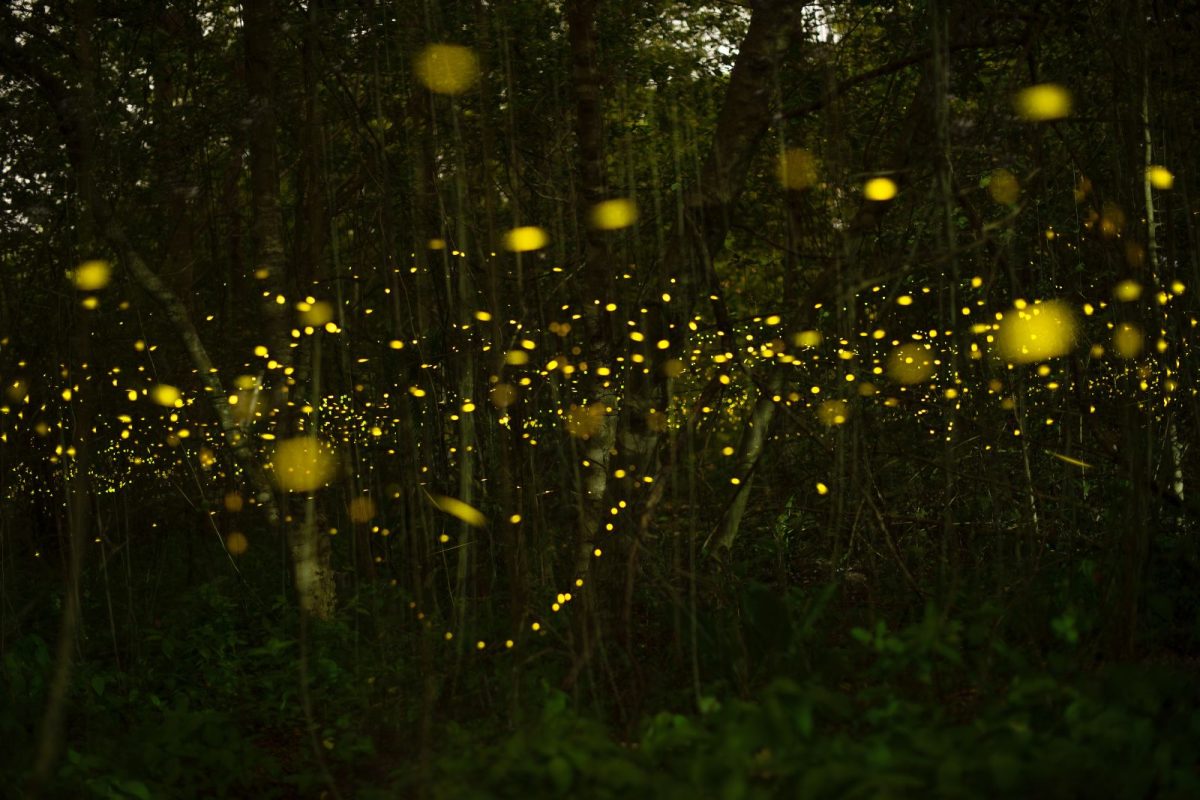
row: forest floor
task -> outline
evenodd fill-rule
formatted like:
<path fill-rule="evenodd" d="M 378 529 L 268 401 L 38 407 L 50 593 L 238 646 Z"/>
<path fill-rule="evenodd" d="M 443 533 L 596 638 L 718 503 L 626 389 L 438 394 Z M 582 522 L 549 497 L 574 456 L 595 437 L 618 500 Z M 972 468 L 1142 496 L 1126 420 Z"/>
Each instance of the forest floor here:
<path fill-rule="evenodd" d="M 746 592 L 731 607 L 710 609 L 699 622 L 701 691 L 691 681 L 687 642 L 647 649 L 638 669 L 617 676 L 597 666 L 568 693 L 560 689 L 564 655 L 536 640 L 482 655 L 445 648 L 427 653 L 435 671 L 421 670 L 419 634 L 378 623 L 403 607 L 383 595 L 311 629 L 302 649 L 282 598 L 271 611 L 245 606 L 230 583 L 213 581 L 190 592 L 144 632 L 136 648 L 118 652 L 97 627 L 73 681 L 65 759 L 46 796 L 120 798 L 255 797 L 609 798 L 928 797 L 1198 797 L 1200 789 L 1200 660 L 1161 643 L 1134 663 L 1103 661 L 1094 654 L 1087 623 L 1064 615 L 1054 620 L 1055 642 L 1040 649 L 997 635 L 1001 615 L 988 607 L 949 619 L 930 606 L 901 626 L 846 627 L 836 591 Z M 30 634 L 7 646 L 1 666 L 6 698 L 0 712 L 0 736 L 11 745 L 0 759 L 0 775 L 7 786 L 24 785 L 51 663 L 47 637 Z M 305 717 L 301 660 L 312 710 L 312 728 Z"/>

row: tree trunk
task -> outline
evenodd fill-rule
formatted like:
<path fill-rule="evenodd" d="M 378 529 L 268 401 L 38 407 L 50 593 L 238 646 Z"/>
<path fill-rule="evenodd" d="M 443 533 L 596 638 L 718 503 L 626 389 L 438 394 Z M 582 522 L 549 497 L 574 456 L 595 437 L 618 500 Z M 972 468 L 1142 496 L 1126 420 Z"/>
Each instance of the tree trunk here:
<path fill-rule="evenodd" d="M 274 56 L 276 13 L 273 0 L 247 0 L 244 4 L 244 39 L 246 54 L 246 80 L 251 123 L 248 137 L 253 218 L 252 227 L 256 270 L 266 271 L 262 283 L 266 291 L 262 306 L 269 352 L 277 364 L 278 379 L 274 384 L 272 413 L 277 414 L 277 427 L 285 436 L 290 434 L 290 419 L 286 412 L 290 381 L 286 372 L 293 359 L 288 329 L 288 303 L 276 301 L 295 294 L 285 255 L 283 218 L 280 198 L 274 87 L 275 81 Z M 279 496 L 292 563 L 298 602 L 303 611 L 319 618 L 327 618 L 334 608 L 335 592 L 329 543 L 321 541 L 324 535 L 317 528 L 313 514 L 307 512 L 297 524 L 288 512 L 286 495 Z"/>

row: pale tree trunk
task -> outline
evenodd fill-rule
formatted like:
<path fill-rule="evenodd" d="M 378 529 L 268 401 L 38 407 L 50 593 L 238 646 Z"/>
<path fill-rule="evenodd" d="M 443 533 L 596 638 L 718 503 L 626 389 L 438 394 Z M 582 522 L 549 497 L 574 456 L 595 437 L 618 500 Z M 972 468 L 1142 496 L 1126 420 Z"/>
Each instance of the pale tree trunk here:
<path fill-rule="evenodd" d="M 1160 259 L 1160 250 L 1157 233 L 1158 223 L 1152 187 L 1148 175 L 1143 175 L 1144 202 L 1147 231 L 1147 255 L 1152 274 L 1160 283 L 1164 283 L 1163 265 Z M 1144 45 L 1142 54 L 1143 72 L 1141 114 L 1144 166 L 1147 170 L 1155 163 L 1150 112 L 1150 95 L 1151 89 L 1148 45 Z M 1185 489 L 1183 467 L 1185 448 L 1179 436 L 1174 415 L 1172 415 L 1166 429 L 1168 452 L 1172 471 L 1171 490 L 1177 499 L 1183 502 Z"/>
<path fill-rule="evenodd" d="M 286 403 L 290 382 L 285 371 L 292 361 L 288 322 L 288 310 L 292 302 L 278 303 L 277 297 L 289 298 L 288 288 L 293 288 L 285 255 L 283 218 L 280 198 L 275 103 L 275 48 L 277 10 L 272 0 L 247 0 L 243 5 L 246 70 L 250 123 L 248 140 L 253 218 L 252 227 L 256 270 L 265 270 L 266 276 L 261 283 L 269 294 L 261 301 L 268 349 L 277 364 L 272 403 L 277 425 L 283 436 L 291 435 Z M 293 521 L 288 513 L 286 495 L 280 497 L 299 605 L 304 612 L 319 618 L 328 618 L 334 610 L 335 596 L 330 547 L 317 529 L 313 514 L 306 513 L 300 522 Z"/>

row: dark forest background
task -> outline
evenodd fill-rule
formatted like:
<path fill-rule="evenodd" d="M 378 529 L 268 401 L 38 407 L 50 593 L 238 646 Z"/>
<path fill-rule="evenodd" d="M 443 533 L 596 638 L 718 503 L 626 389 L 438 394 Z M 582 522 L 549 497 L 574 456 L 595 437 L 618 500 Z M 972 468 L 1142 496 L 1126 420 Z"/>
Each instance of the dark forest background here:
<path fill-rule="evenodd" d="M 1200 167 L 1200 7 L 1185 0 L 823 0 L 245 0 L 10 0 L 0 12 L 0 795 L 59 797 L 1157 797 L 1200 797 L 1200 573 L 1197 424 Z"/>

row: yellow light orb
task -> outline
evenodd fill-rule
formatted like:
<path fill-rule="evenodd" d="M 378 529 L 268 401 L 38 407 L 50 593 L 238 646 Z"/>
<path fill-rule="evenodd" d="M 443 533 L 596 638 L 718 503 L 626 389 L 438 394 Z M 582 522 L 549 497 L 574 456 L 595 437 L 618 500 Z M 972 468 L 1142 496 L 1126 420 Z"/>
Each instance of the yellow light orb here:
<path fill-rule="evenodd" d="M 591 210 L 590 219 L 593 227 L 603 230 L 616 230 L 631 226 L 638 218 L 638 211 L 636 203 L 632 199 L 622 198 L 617 198 L 604 201 L 597 204 Z"/>
<path fill-rule="evenodd" d="M 426 47 L 417 57 L 415 67 L 418 80 L 431 91 L 441 94 L 456 95 L 466 92 L 476 83 L 479 73 L 478 59 L 472 50 L 465 46 L 446 44 L 433 44 Z"/>
<path fill-rule="evenodd" d="M 333 316 L 333 308 L 331 304 L 325 301 L 317 301 L 311 304 L 305 303 L 301 310 L 300 317 L 305 325 L 315 327 L 321 327 L 332 320 Z"/>
<path fill-rule="evenodd" d="M 548 242 L 548 235 L 542 228 L 534 226 L 523 226 L 509 230 L 504 237 L 504 248 L 512 252 L 526 252 L 538 250 L 546 246 Z"/>
<path fill-rule="evenodd" d="M 248 541 L 246 536 L 240 532 L 232 532 L 227 537 L 225 541 L 226 547 L 229 553 L 235 556 L 239 556 L 245 553 L 248 548 Z"/>
<path fill-rule="evenodd" d="M 88 260 L 79 265 L 70 275 L 77 289 L 81 291 L 97 291 L 107 286 L 111 279 L 111 266 L 107 261 L 99 260 Z"/>
<path fill-rule="evenodd" d="M 181 395 L 179 391 L 176 387 L 166 384 L 158 384 L 151 389 L 150 396 L 151 400 L 157 404 L 166 407 L 175 407 L 181 399 Z"/>
<path fill-rule="evenodd" d="M 1169 190 L 1173 187 L 1174 176 L 1169 169 L 1159 165 L 1152 165 L 1146 169 L 1145 176 L 1147 181 L 1155 188 L 1161 190 Z"/>
<path fill-rule="evenodd" d="M 280 442 L 273 453 L 272 462 L 274 469 L 274 478 L 279 487 L 287 491 L 304 492 L 313 491 L 327 484 L 333 479 L 336 468 L 336 457 L 330 448 L 313 436 L 300 436 Z"/>
<path fill-rule="evenodd" d="M 1002 356 L 1014 363 L 1032 363 L 1064 355 L 1070 351 L 1075 342 L 1076 326 L 1075 315 L 1069 306 L 1061 301 L 1054 300 L 1009 310 L 1003 319 L 997 338 L 997 345 Z"/>
<path fill-rule="evenodd" d="M 1125 359 L 1134 359 L 1142 353 L 1145 345 L 1143 333 L 1139 327 L 1131 323 L 1120 323 L 1113 332 L 1113 346 L 1118 355 Z"/>
<path fill-rule="evenodd" d="M 1141 285 L 1137 282 L 1130 279 L 1119 282 L 1114 288 L 1113 293 L 1114 298 L 1123 302 L 1132 302 L 1137 300 L 1141 295 L 1143 290 Z"/>
<path fill-rule="evenodd" d="M 932 351 L 926 346 L 915 342 L 911 342 L 900 345 L 889 355 L 887 363 L 887 374 L 897 383 L 909 385 L 925 381 L 932 375 L 934 367 Z"/>
<path fill-rule="evenodd" d="M 814 348 L 820 345 L 823 340 L 822 334 L 815 330 L 807 330 L 796 333 L 792 338 L 793 344 L 799 347 L 810 348 Z"/>
<path fill-rule="evenodd" d="M 472 506 L 456 498 L 438 495 L 433 497 L 433 502 L 438 509 L 459 519 L 472 527 L 485 527 L 486 519 L 482 513 Z"/>
<path fill-rule="evenodd" d="M 1035 122 L 1056 120 L 1070 116 L 1072 102 L 1070 93 L 1062 86 L 1051 83 L 1044 83 L 1025 88 L 1015 95 L 1014 104 L 1017 114 L 1024 119 Z"/>
<path fill-rule="evenodd" d="M 891 200 L 897 193 L 897 185 L 891 179 L 884 177 L 877 177 L 867 181 L 864 185 L 863 190 L 863 194 L 865 198 L 872 201 L 881 202 Z"/>

